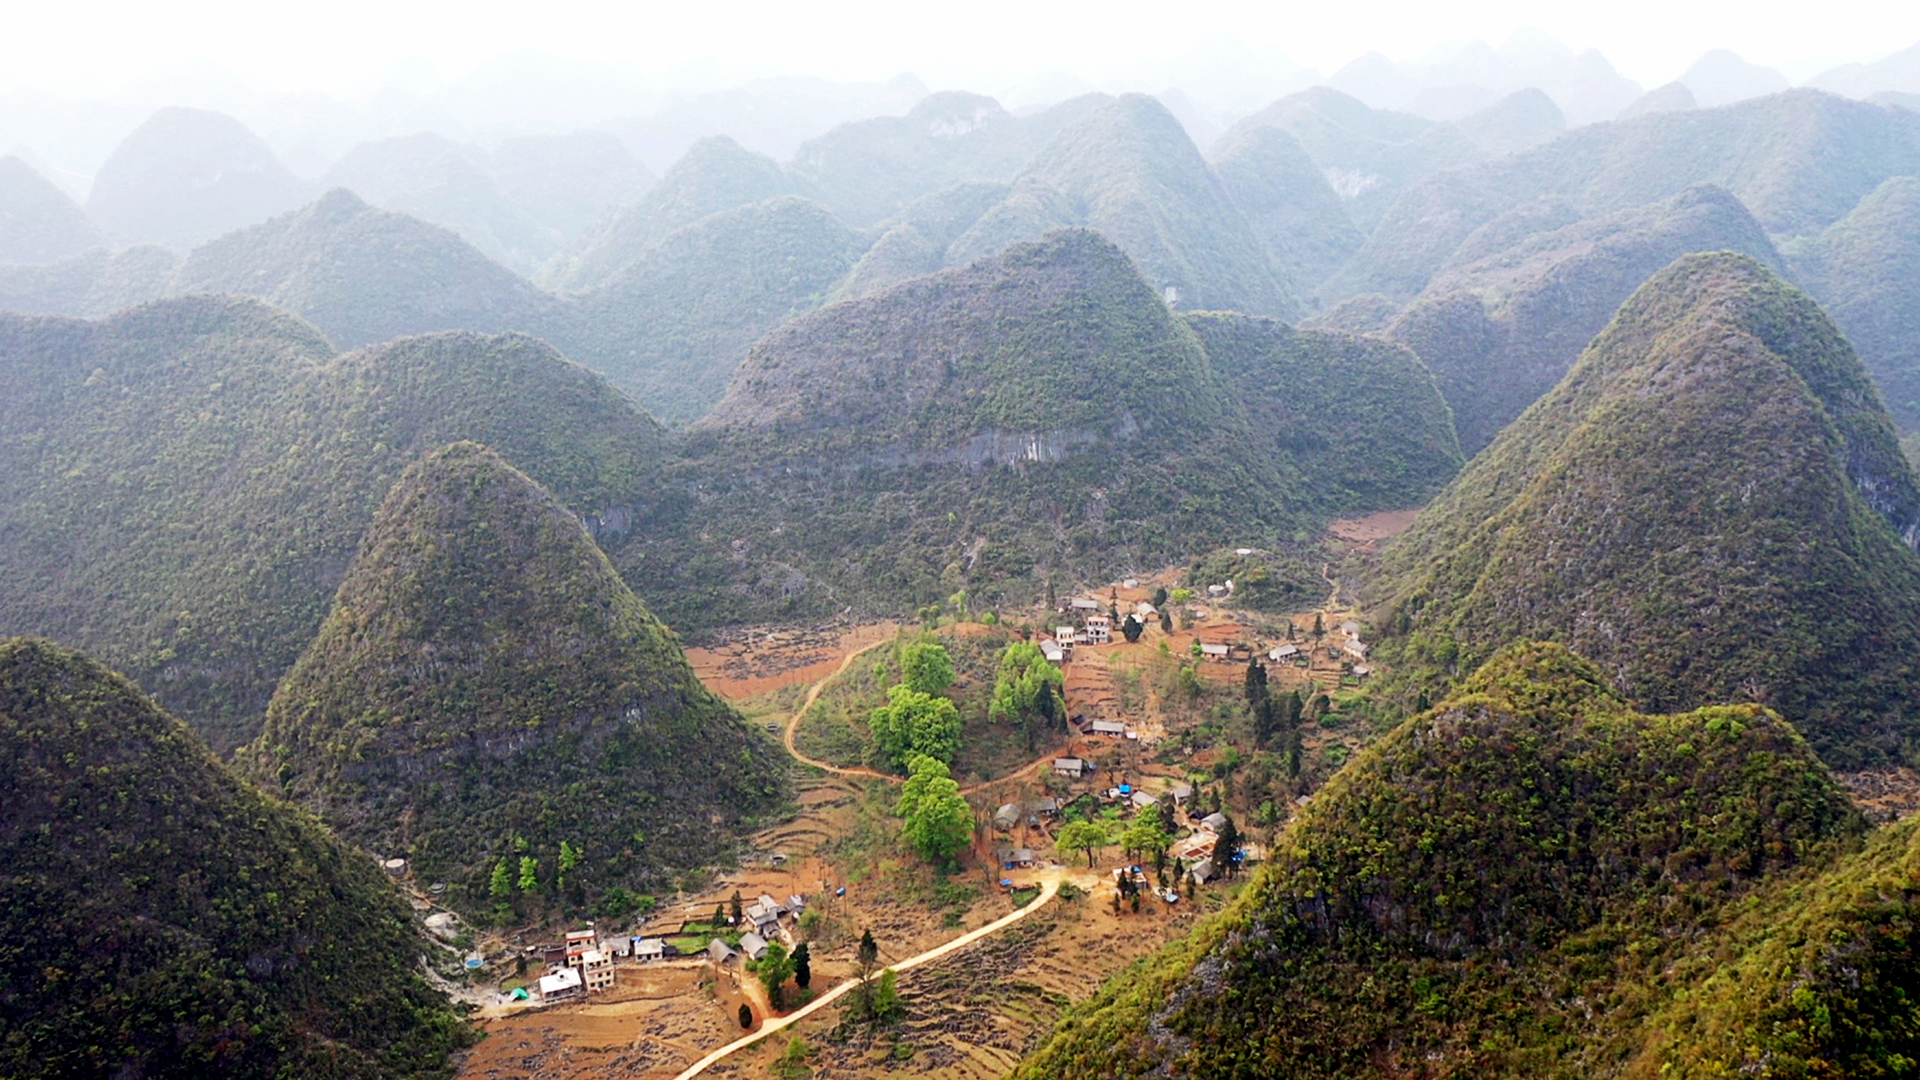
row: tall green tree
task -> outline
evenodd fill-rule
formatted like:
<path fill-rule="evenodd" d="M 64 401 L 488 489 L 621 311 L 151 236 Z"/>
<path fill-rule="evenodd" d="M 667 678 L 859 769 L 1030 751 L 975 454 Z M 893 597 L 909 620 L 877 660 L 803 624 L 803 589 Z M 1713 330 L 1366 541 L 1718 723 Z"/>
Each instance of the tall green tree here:
<path fill-rule="evenodd" d="M 777 1011 L 784 1009 L 784 989 L 786 981 L 794 975 L 796 966 L 794 960 L 788 953 L 784 945 L 774 942 L 768 944 L 766 952 L 760 960 L 754 962 L 754 971 L 767 993 L 772 1008 Z"/>
<path fill-rule="evenodd" d="M 872 1001 L 870 981 L 873 970 L 877 966 L 879 954 L 877 944 L 871 933 L 870 928 L 865 928 L 856 950 L 856 960 L 859 983 L 859 998 L 863 1010 L 871 1012 Z"/>
<path fill-rule="evenodd" d="M 898 764 L 907 765 L 913 756 L 928 756 L 943 762 L 951 762 L 959 747 L 962 723 L 958 709 L 952 701 L 916 690 L 903 684 L 892 687 L 888 692 L 889 704 L 874 710 L 870 720 L 870 727 L 878 747 L 887 758 Z"/>
<path fill-rule="evenodd" d="M 1120 624 L 1121 634 L 1130 643 L 1136 643 L 1144 632 L 1144 626 L 1138 617 L 1134 614 L 1128 614 Z"/>
<path fill-rule="evenodd" d="M 514 888 L 513 872 L 508 859 L 502 858 L 496 864 L 491 876 L 489 892 L 494 899 L 506 899 L 510 897 Z"/>
<path fill-rule="evenodd" d="M 1028 642 L 1019 641 L 1009 644 L 1003 651 L 988 709 L 988 718 L 995 723 L 1016 723 L 1025 732 L 1030 752 L 1035 747 L 1040 732 L 1065 729 L 1067 714 L 1064 698 L 1064 676 L 1059 668 L 1047 660 L 1039 647 Z"/>
<path fill-rule="evenodd" d="M 1147 857 L 1163 852 L 1171 840 L 1161 829 L 1157 818 L 1142 817 L 1134 822 L 1120 838 L 1120 843 L 1129 855 Z"/>
<path fill-rule="evenodd" d="M 935 641 L 922 641 L 905 646 L 902 653 L 903 684 L 919 692 L 932 696 L 943 695 L 955 683 L 955 670 L 950 654 L 942 645 Z"/>
<path fill-rule="evenodd" d="M 802 990 L 809 988 L 811 980 L 811 956 L 809 943 L 803 941 L 797 945 L 792 954 L 794 983 Z"/>
<path fill-rule="evenodd" d="M 1110 846 L 1112 839 L 1106 827 L 1098 822 L 1076 821 L 1065 824 L 1056 838 L 1056 846 L 1063 850 L 1082 850 L 1086 855 L 1089 868 L 1094 867 L 1094 850 Z"/>
<path fill-rule="evenodd" d="M 903 834 L 921 855 L 930 861 L 947 863 L 968 846 L 973 834 L 973 816 L 971 808 L 960 794 L 958 784 L 948 775 L 945 763 L 920 755 L 912 760 L 913 773 L 908 782 L 913 791 L 904 790 L 898 807 L 905 819 Z"/>
<path fill-rule="evenodd" d="M 530 856 L 523 856 L 519 862 L 519 870 L 517 886 L 521 892 L 530 892 L 538 889 L 538 880 L 537 876 L 538 866 L 537 860 Z"/>
<path fill-rule="evenodd" d="M 1237 872 L 1237 866 L 1232 857 L 1240 850 L 1241 842 L 1239 831 L 1233 820 L 1229 816 L 1219 832 L 1215 848 L 1215 864 L 1225 875 L 1232 876 Z"/>

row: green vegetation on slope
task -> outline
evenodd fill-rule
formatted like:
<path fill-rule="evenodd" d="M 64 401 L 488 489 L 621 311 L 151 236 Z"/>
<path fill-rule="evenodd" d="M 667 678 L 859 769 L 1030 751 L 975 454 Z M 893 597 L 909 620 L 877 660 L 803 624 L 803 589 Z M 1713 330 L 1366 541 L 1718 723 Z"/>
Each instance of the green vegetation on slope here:
<path fill-rule="evenodd" d="M 1764 232 L 1740 203 L 1722 189 L 1704 185 L 1655 204 L 1534 233 L 1466 264 L 1445 268 L 1387 333 L 1412 347 L 1431 370 L 1455 414 L 1463 449 L 1476 453 L 1521 411 L 1558 382 L 1633 291 L 1676 258 L 1691 252 L 1729 250 L 1749 255 L 1778 269 L 1781 261 Z M 1485 228 L 1470 239 L 1494 246 Z"/>
<path fill-rule="evenodd" d="M 1404 350 L 1309 333 L 1234 358 L 1229 379 L 1114 244 L 1090 230 L 1064 230 L 970 266 L 927 277 L 793 321 L 756 346 L 721 405 L 691 430 L 674 476 L 614 558 L 631 580 L 649 581 L 648 601 L 674 625 L 687 630 L 779 612 L 788 617 L 849 607 L 884 614 L 943 600 L 963 588 L 986 603 L 1039 597 L 1047 588 L 1180 561 L 1230 542 L 1275 551 L 1304 544 L 1328 509 L 1385 509 L 1368 500 L 1431 491 L 1458 461 L 1437 394 Z M 1419 418 L 1413 440 L 1391 440 L 1376 466 L 1369 448 L 1324 484 L 1280 459 L 1280 435 L 1256 427 L 1294 414 L 1332 425 L 1346 407 Z M 1298 387 L 1261 374 L 1299 362 Z M 1428 437 L 1438 462 L 1403 461 Z M 1298 399 L 1290 411 L 1267 406 L 1275 396 Z"/>
<path fill-rule="evenodd" d="M 1643 1047 L 1626 1074 L 1635 1077 L 1893 1077 L 1912 1072 L 1920 1052 L 1920 817 L 1889 827 L 1823 873 L 1788 880 L 1731 909 L 1724 928 L 1658 980 L 1671 994 L 1646 1026 Z"/>
<path fill-rule="evenodd" d="M 881 222 L 924 195 L 967 181 L 1009 181 L 1060 127 L 1100 106 L 1107 99 L 1094 95 L 1060 104 L 1029 117 L 1014 117 L 990 97 L 951 91 L 927 95 L 902 117 L 877 117 L 843 125 L 801 145 L 787 171 L 799 189 L 815 198 L 850 225 L 860 228 Z"/>
<path fill-rule="evenodd" d="M 1174 290 L 1173 301 L 1185 308 L 1236 310 L 1252 314 L 1289 317 L 1297 313 L 1297 302 L 1277 275 L 1260 240 L 1171 113 L 1153 97 L 1129 93 L 1060 131 L 1030 162 L 1022 175 L 1047 183 L 1085 206 L 1080 223 L 1099 230 L 1128 253 L 1157 290 Z"/>
<path fill-rule="evenodd" d="M 1239 206 L 1288 286 L 1297 295 L 1307 295 L 1351 257 L 1364 241 L 1364 235 L 1353 223 L 1341 199 L 1295 137 L 1279 126 L 1254 127 L 1214 152 L 1213 169 L 1233 201 Z"/>
<path fill-rule="evenodd" d="M 1845 99 L 1811 90 L 1795 90 L 1716 109 L 1656 113 L 1625 121 L 1588 125 L 1527 152 L 1433 174 L 1398 198 L 1355 258 L 1321 289 L 1329 301 L 1374 291 L 1405 301 L 1420 292 L 1471 232 L 1507 211 L 1544 196 L 1565 196 L 1585 214 L 1607 213 L 1667 198 L 1698 184 L 1717 184 L 1741 200 L 1770 234 L 1790 236 L 1813 231 L 1840 219 L 1887 177 L 1920 174 L 1920 115 Z"/>
<path fill-rule="evenodd" d="M 1879 388 L 1895 421 L 1905 430 L 1920 428 L 1920 180 L 1904 175 L 1887 180 L 1832 226 L 1792 247 L 1789 257 L 1793 270 L 1844 331 Z"/>
<path fill-rule="evenodd" d="M 171 293 L 221 292 L 256 296 L 308 319 L 342 348 L 356 348 L 404 335 L 449 330 L 541 332 L 552 322 L 559 304 L 510 271 L 487 258 L 453 232 L 406 215 L 373 208 L 345 188 L 337 188 L 302 209 L 232 233 L 196 248 L 174 276 Z"/>
<path fill-rule="evenodd" d="M 236 759 L 256 779 L 308 804 L 347 837 L 381 854 L 405 854 L 427 879 L 450 882 L 449 902 L 472 912 L 487 905 L 492 871 L 502 858 L 534 858 L 540 886 L 572 905 L 589 905 L 615 886 L 658 887 L 670 870 L 708 865 L 724 854 L 730 832 L 780 803 L 785 779 L 773 748 L 749 733 L 739 715 L 699 684 L 674 638 L 627 588 L 575 514 L 488 448 L 465 441 L 424 457 L 398 480 L 363 539 L 318 636 L 283 680 L 269 705 L 264 733 Z"/>
<path fill-rule="evenodd" d="M 551 335 L 572 357 L 599 371 L 656 415 L 672 423 L 699 418 L 721 398 L 740 363 L 757 340 L 795 316 L 819 306 L 835 282 L 852 268 L 865 243 L 819 205 L 788 196 L 712 215 L 664 237 L 603 286 L 580 297 Z"/>
<path fill-rule="evenodd" d="M 531 338 L 458 333 L 406 339 L 339 357 L 313 327 L 254 300 L 196 296 L 152 304 L 97 322 L 0 316 L 0 530 L 0 628 L 71 641 L 136 676 L 222 752 L 254 736 L 272 689 L 315 632 L 368 523 L 397 476 L 419 455 L 461 437 L 485 440 L 583 514 L 625 505 L 649 485 L 664 433 L 602 380 Z"/>
<path fill-rule="evenodd" d="M 1230 395 L 1250 413 L 1258 451 L 1269 454 L 1305 502 L 1329 514 L 1418 505 L 1447 483 L 1463 463 L 1451 415 L 1427 369 L 1410 350 L 1383 340 L 1329 331 L 1297 330 L 1277 321 L 1233 314 L 1195 313 L 1183 318 L 1199 337 L 1214 369 L 1228 383 Z"/>
<path fill-rule="evenodd" d="M 1522 642 L 1501 652 L 1434 710 L 1410 719 L 1334 778 L 1275 842 L 1272 861 L 1238 902 L 1183 943 L 1115 981 L 1064 1020 L 1049 1044 L 1014 1073 L 1015 1077 L 1248 1076 L 1323 1077 L 1601 1077 L 1618 1069 L 1621 1037 L 1651 1002 L 1637 987 L 1717 925 L 1722 904 L 1765 887 L 1767 877 L 1828 858 L 1862 827 L 1848 799 L 1788 723 L 1758 706 L 1715 706 L 1680 715 L 1650 716 L 1633 711 L 1594 667 L 1557 646 Z"/>
<path fill-rule="evenodd" d="M 103 246 L 47 265 L 0 266 L 0 311 L 90 317 L 106 315 L 165 295 L 180 261 L 169 249 L 148 243 L 111 252 Z"/>
<path fill-rule="evenodd" d="M 8 778 L 8 797 L 0 807 L 0 939 L 0 1072 L 10 1076 L 133 1076 L 157 1078 L 327 1076 L 346 1080 L 449 1076 L 448 1055 L 472 1037 L 460 1014 L 418 974 L 422 942 L 407 907 L 372 860 L 340 843 L 302 812 L 266 798 L 215 760 L 201 742 L 130 683 L 92 661 L 42 641 L 17 638 L 0 642 L 0 765 Z"/>
<path fill-rule="evenodd" d="M 1902 540 L 1915 534 L 1920 492 L 1873 387 L 1838 331 L 1813 302 L 1746 257 L 1724 254 L 1685 256 L 1639 289 L 1563 381 L 1500 434 L 1383 554 L 1381 647 L 1411 691 L 1463 671 L 1516 637 L 1559 640 L 1591 658 L 1644 708 L 1682 709 L 1717 700 L 1756 700 L 1778 708 L 1837 766 L 1912 754 L 1916 736 L 1910 687 L 1920 643 L 1920 561 Z"/>
<path fill-rule="evenodd" d="M 1280 128 L 1296 138 L 1346 202 L 1352 218 L 1362 231 L 1371 231 L 1402 191 L 1435 171 L 1482 159 L 1486 153 L 1454 125 L 1442 124 L 1403 113 L 1372 109 L 1357 99 L 1323 85 L 1290 95 L 1235 123 L 1215 144 L 1212 155 L 1217 159 L 1249 132 L 1266 127 Z"/>
<path fill-rule="evenodd" d="M 790 185 L 776 161 L 746 150 L 729 137 L 715 135 L 696 142 L 641 198 L 611 215 L 603 225 L 584 234 L 567 250 L 555 256 L 542 270 L 538 280 L 543 285 L 561 292 L 582 292 L 609 283 L 671 233 L 712 214 L 771 199 L 790 192 Z"/>

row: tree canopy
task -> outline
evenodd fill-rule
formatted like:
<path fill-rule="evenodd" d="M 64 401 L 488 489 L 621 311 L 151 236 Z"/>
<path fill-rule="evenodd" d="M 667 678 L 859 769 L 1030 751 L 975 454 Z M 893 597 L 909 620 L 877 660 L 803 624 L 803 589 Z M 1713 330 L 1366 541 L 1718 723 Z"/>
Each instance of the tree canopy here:
<path fill-rule="evenodd" d="M 903 684 L 892 687 L 888 692 L 889 704 L 876 709 L 871 716 L 870 725 L 877 746 L 893 762 L 910 767 L 915 756 L 932 757 L 943 764 L 951 762 L 959 747 L 962 721 L 955 703 Z"/>

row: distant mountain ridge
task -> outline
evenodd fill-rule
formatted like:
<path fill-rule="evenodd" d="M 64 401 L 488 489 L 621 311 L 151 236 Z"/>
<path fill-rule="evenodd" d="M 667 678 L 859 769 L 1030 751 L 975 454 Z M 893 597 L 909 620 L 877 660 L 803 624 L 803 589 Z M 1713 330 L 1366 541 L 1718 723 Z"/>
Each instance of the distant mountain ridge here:
<path fill-rule="evenodd" d="M 1610 212 L 1672 196 L 1690 186 L 1712 182 L 1738 197 L 1771 235 L 1793 235 L 1831 225 L 1888 177 L 1920 173 L 1920 115 L 1843 99 L 1815 91 L 1797 90 L 1719 108 L 1653 113 L 1627 121 L 1589 125 L 1521 154 L 1433 173 L 1398 199 L 1353 259 L 1320 290 L 1329 302 L 1372 291 L 1403 301 L 1419 293 L 1473 231 L 1512 209 L 1543 197 L 1566 197 L 1585 215 Z"/>
<path fill-rule="evenodd" d="M 1432 369 L 1454 413 L 1464 449 L 1474 453 L 1565 375 L 1590 341 L 1609 324 L 1619 306 L 1650 277 L 1682 255 L 1702 251 L 1737 251 L 1782 271 L 1784 263 L 1762 229 L 1737 199 L 1718 187 L 1705 184 L 1658 203 L 1553 226 L 1577 215 L 1563 200 L 1544 200 L 1504 215 L 1471 236 L 1415 302 L 1386 329 L 1387 335 L 1413 348 Z M 1486 243 L 1494 252 L 1476 258 L 1475 241 L 1492 232 L 1506 233 Z"/>

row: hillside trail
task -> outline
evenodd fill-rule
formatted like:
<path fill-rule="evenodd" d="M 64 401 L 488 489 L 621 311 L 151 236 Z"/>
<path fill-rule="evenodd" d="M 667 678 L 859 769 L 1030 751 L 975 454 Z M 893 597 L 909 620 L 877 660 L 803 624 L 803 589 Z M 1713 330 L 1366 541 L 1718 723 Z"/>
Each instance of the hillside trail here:
<path fill-rule="evenodd" d="M 1075 875 L 1066 870 L 1050 870 L 1043 875 L 1041 892 L 1033 901 L 1009 914 L 934 948 L 889 966 L 897 972 L 903 972 L 941 959 L 1010 926 L 1038 910 L 1055 898 L 1063 881 Z M 674 1080 L 689 1080 L 730 1055 L 756 1043 L 767 1036 L 799 1021 L 826 1007 L 859 986 L 859 981 L 850 979 L 793 1013 L 765 1020 L 759 1029 L 711 1052 L 677 1076 Z"/>
<path fill-rule="evenodd" d="M 844 768 L 808 757 L 796 748 L 796 734 L 803 717 L 814 704 L 827 685 L 847 671 L 858 657 L 878 647 L 891 643 L 893 639 L 884 639 L 861 647 L 849 653 L 833 673 L 815 683 L 802 703 L 792 715 L 787 725 L 784 737 L 785 746 L 790 755 L 798 761 L 830 774 L 878 779 L 900 783 L 902 778 L 887 775 L 868 768 Z"/>
<path fill-rule="evenodd" d="M 850 768 L 838 766 L 809 757 L 796 748 L 797 730 L 805 715 L 829 683 L 847 671 L 858 657 L 874 649 L 891 643 L 893 639 L 885 639 L 861 647 L 848 654 L 834 673 L 815 683 L 802 703 L 790 717 L 784 735 L 785 748 L 795 760 L 829 774 L 881 780 L 897 784 L 905 782 L 903 778 L 863 767 Z M 1035 759 L 1013 772 L 961 789 L 960 795 L 973 794 L 1012 780 L 1016 780 L 1049 766 L 1054 756 L 1050 754 Z"/>
<path fill-rule="evenodd" d="M 1339 601 L 1340 591 L 1340 582 L 1330 574 L 1331 563 L 1324 563 L 1322 570 L 1323 579 L 1330 585 L 1330 594 L 1324 606 L 1328 613 L 1341 610 Z"/>

